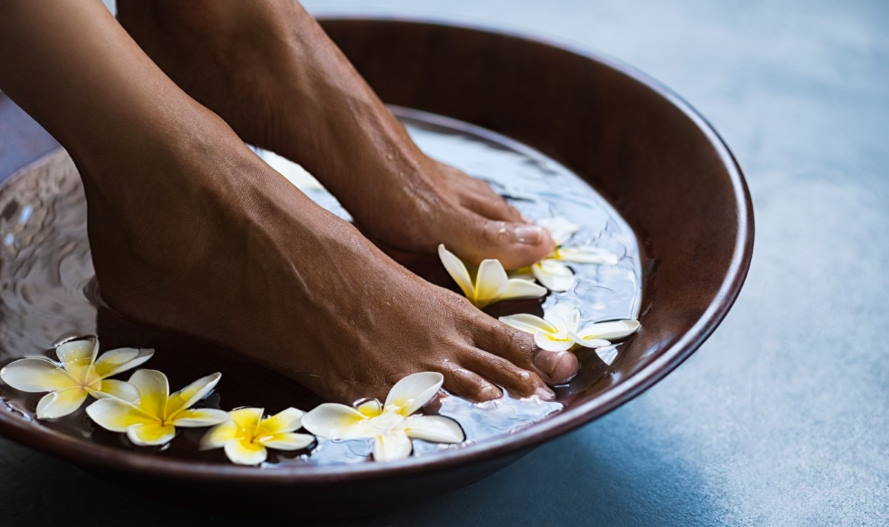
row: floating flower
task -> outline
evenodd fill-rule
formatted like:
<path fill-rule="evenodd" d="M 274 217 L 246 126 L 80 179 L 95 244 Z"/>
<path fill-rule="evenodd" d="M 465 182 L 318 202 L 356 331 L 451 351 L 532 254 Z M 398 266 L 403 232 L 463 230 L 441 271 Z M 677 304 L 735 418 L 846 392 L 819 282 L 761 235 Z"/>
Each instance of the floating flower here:
<path fill-rule="evenodd" d="M 376 461 L 396 460 L 409 456 L 412 451 L 411 437 L 441 443 L 460 443 L 466 438 L 459 424 L 452 419 L 440 416 L 412 415 L 436 395 L 443 382 L 443 376 L 436 372 L 423 372 L 410 375 L 402 379 L 392 387 L 383 405 L 376 399 L 368 401 L 355 407 L 334 403 L 321 404 L 303 417 L 302 424 L 310 432 L 317 436 L 332 439 L 374 438 L 373 456 Z"/>
<path fill-rule="evenodd" d="M 97 357 L 99 342 L 96 336 L 65 340 L 55 346 L 54 351 L 60 362 L 41 356 L 32 356 L 17 360 L 0 369 L 0 378 L 9 385 L 19 390 L 29 392 L 49 392 L 38 401 L 36 412 L 37 419 L 56 418 L 66 416 L 77 410 L 89 395 L 98 398 L 111 396 L 134 401 L 138 396 L 136 389 L 124 381 L 107 378 L 140 365 L 153 356 L 153 349 L 120 348 L 108 351 Z"/>
<path fill-rule="evenodd" d="M 542 260 L 530 266 L 530 270 L 520 270 L 517 275 L 531 274 L 549 290 L 558 292 L 570 290 L 575 284 L 575 277 L 573 271 L 562 262 L 568 262 L 584 264 L 602 264 L 613 265 L 618 262 L 618 257 L 614 254 L 603 249 L 591 246 L 569 247 L 563 246 L 581 227 L 563 218 L 556 217 L 543 219 L 537 222 L 549 231 L 552 238 L 556 245 L 556 249 L 548 256 Z"/>
<path fill-rule="evenodd" d="M 519 314 L 500 317 L 499 320 L 517 329 L 533 334 L 536 345 L 542 349 L 550 351 L 566 351 L 578 346 L 590 348 L 597 348 L 611 345 L 611 340 L 623 338 L 635 333 L 641 325 L 637 320 L 631 319 L 594 323 L 580 330 L 580 312 L 574 307 L 568 304 L 558 304 L 546 312 L 544 318 L 529 314 Z"/>
<path fill-rule="evenodd" d="M 110 431 L 126 433 L 131 442 L 139 446 L 154 445 L 162 445 L 172 440 L 176 433 L 175 427 L 201 427 L 215 425 L 227 420 L 229 415 L 224 411 L 216 409 L 190 409 L 193 405 L 208 394 L 221 378 L 221 373 L 216 373 L 200 378 L 177 392 L 170 394 L 167 376 L 158 370 L 142 369 L 133 373 L 128 382 L 138 390 L 138 397 L 136 402 L 110 397 L 97 400 L 86 408 L 86 412 L 97 424 Z"/>
<path fill-rule="evenodd" d="M 207 432 L 201 442 L 201 449 L 223 448 L 229 460 L 234 463 L 246 465 L 255 465 L 266 461 L 268 448 L 279 450 L 300 450 L 310 445 L 315 440 L 312 435 L 295 433 L 301 426 L 301 419 L 305 412 L 291 407 L 269 417 L 263 418 L 264 408 L 239 408 L 228 413 L 228 420 L 217 425 Z"/>
<path fill-rule="evenodd" d="M 445 268 L 466 296 L 475 306 L 482 308 L 494 302 L 511 299 L 539 298 L 546 294 L 547 290 L 529 280 L 518 278 L 509 278 L 501 263 L 495 259 L 484 259 L 478 267 L 474 282 L 467 267 L 459 258 L 440 244 L 438 250 L 440 258 Z"/>

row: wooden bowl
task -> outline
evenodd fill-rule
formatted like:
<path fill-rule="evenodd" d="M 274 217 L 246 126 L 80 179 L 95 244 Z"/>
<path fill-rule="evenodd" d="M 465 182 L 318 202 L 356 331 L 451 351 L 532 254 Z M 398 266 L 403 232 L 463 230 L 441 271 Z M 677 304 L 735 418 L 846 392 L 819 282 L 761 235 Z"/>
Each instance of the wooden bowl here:
<path fill-rule="evenodd" d="M 668 89 L 638 71 L 607 58 L 517 36 L 471 28 L 399 20 L 354 18 L 324 20 L 322 25 L 386 102 L 456 118 L 494 131 L 534 147 L 572 169 L 607 197 L 638 234 L 643 256 L 642 331 L 624 347 L 611 375 L 605 376 L 568 402 L 565 409 L 516 433 L 435 454 L 384 464 L 334 465 L 263 469 L 159 457 L 95 444 L 48 429 L 13 412 L 0 408 L 0 432 L 22 443 L 148 490 L 162 489 L 165 497 L 183 496 L 190 504 L 205 498 L 217 509 L 237 504 L 290 503 L 297 515 L 334 516 L 364 513 L 391 503 L 404 503 L 473 482 L 506 465 L 538 445 L 615 409 L 657 382 L 695 351 L 722 320 L 738 294 L 750 264 L 753 240 L 753 218 L 750 198 L 740 169 L 720 137 L 693 108 Z M 4 176 L 54 147 L 52 139 L 6 99 L 0 101 L 0 176 Z"/>

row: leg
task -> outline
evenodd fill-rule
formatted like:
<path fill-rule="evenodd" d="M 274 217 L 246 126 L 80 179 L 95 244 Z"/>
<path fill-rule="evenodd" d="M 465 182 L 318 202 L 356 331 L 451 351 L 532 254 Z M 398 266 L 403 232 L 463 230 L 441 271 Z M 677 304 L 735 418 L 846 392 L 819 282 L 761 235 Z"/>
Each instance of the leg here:
<path fill-rule="evenodd" d="M 181 2 L 174 0 L 119 0 L 119 19 L 157 62 L 187 91 L 225 118 L 246 141 L 270 149 L 303 164 L 331 190 L 367 232 L 388 246 L 410 252 L 432 252 L 442 241 L 461 256 L 477 262 L 486 257 L 498 257 L 508 268 L 528 265 L 547 255 L 554 246 L 545 230 L 529 224 L 485 183 L 424 155 L 409 138 L 406 132 L 309 14 L 294 0 L 251 2 L 216 0 Z"/>
<path fill-rule="evenodd" d="M 420 280 L 383 254 L 352 227 L 319 208 L 255 157 L 223 121 L 186 95 L 150 61 L 97 0 L 72 2 L 65 0 L 9 1 L 0 20 L 0 87 L 42 123 L 68 149 L 80 170 L 87 194 L 90 243 L 102 295 L 114 307 L 136 319 L 224 342 L 256 359 L 294 377 L 327 398 L 348 401 L 360 396 L 384 394 L 393 381 L 416 370 L 441 370 L 451 391 L 481 400 L 497 396 L 496 383 L 522 394 L 550 395 L 540 377 L 551 381 L 570 375 L 577 366 L 573 355 L 536 354 L 526 338 L 477 310 L 455 294 Z"/>

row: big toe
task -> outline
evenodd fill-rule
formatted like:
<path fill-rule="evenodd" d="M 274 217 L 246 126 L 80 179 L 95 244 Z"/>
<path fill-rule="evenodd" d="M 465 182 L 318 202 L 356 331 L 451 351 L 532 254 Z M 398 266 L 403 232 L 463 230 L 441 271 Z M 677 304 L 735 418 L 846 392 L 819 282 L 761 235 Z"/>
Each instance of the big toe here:
<path fill-rule="evenodd" d="M 577 374 L 579 367 L 579 363 L 577 357 L 573 353 L 565 351 L 558 352 L 552 351 L 539 351 L 534 359 L 534 363 L 538 370 L 546 376 L 549 384 L 562 384 L 567 382 Z"/>
<path fill-rule="evenodd" d="M 547 230 L 541 226 L 517 222 L 491 220 L 471 212 L 463 220 L 458 228 L 459 243 L 454 247 L 460 255 L 476 263 L 488 258 L 497 258 L 508 270 L 530 265 L 544 258 L 554 251 L 555 245 Z"/>

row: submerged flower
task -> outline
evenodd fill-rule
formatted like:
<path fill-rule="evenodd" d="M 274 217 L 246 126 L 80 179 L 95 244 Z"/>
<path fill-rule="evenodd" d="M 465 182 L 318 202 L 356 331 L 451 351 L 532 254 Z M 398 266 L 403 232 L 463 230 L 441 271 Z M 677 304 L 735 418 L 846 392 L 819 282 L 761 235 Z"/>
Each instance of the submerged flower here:
<path fill-rule="evenodd" d="M 440 258 L 446 270 L 458 285 L 465 295 L 475 306 L 482 308 L 492 303 L 503 300 L 514 299 L 539 298 L 546 294 L 546 289 L 528 280 L 520 278 L 509 278 L 501 263 L 495 259 L 484 259 L 477 269 L 474 282 L 465 264 L 455 255 L 440 244 L 438 250 Z"/>
<path fill-rule="evenodd" d="M 561 217 L 542 219 L 537 223 L 547 229 L 556 245 L 556 249 L 548 256 L 542 260 L 532 265 L 528 271 L 542 284 L 549 290 L 559 292 L 569 290 L 575 284 L 575 277 L 572 271 L 564 262 L 587 264 L 600 264 L 615 265 L 618 261 L 617 255 L 603 249 L 591 246 L 567 247 L 563 246 L 581 227 Z"/>
<path fill-rule="evenodd" d="M 228 419 L 228 415 L 225 411 L 216 409 L 191 409 L 191 406 L 207 395 L 220 380 L 222 374 L 216 373 L 200 378 L 177 392 L 170 394 L 167 376 L 158 370 L 142 369 L 133 373 L 128 382 L 138 390 L 138 399 L 134 402 L 111 397 L 100 399 L 88 406 L 86 411 L 93 421 L 108 430 L 116 432 L 125 432 L 132 443 L 140 446 L 164 444 L 172 440 L 176 433 L 175 427 L 201 427 L 215 425 Z"/>
<path fill-rule="evenodd" d="M 295 433 L 301 426 L 301 419 L 305 412 L 291 407 L 269 417 L 263 418 L 264 408 L 239 408 L 228 413 L 228 420 L 210 429 L 201 441 L 201 449 L 223 448 L 230 461 L 237 464 L 254 465 L 266 461 L 268 448 L 279 450 L 298 450 L 308 447 L 315 439 L 312 435 Z"/>
<path fill-rule="evenodd" d="M 412 415 L 436 395 L 443 382 L 443 376 L 436 372 L 422 372 L 410 375 L 402 379 L 392 387 L 383 405 L 376 399 L 368 401 L 354 408 L 343 404 L 331 403 L 321 404 L 303 417 L 302 424 L 308 431 L 318 436 L 331 439 L 347 439 L 374 438 L 373 456 L 376 461 L 396 460 L 409 456 L 412 451 L 411 437 L 441 443 L 460 443 L 466 438 L 459 424 L 452 419 L 442 416 Z"/>
<path fill-rule="evenodd" d="M 580 312 L 574 307 L 568 304 L 559 304 L 545 312 L 544 319 L 527 313 L 500 317 L 499 320 L 517 329 L 533 334 L 536 345 L 542 349 L 550 351 L 566 351 L 578 346 L 590 348 L 597 348 L 611 345 L 611 341 L 629 336 L 639 329 L 640 323 L 633 319 L 611 321 L 595 323 L 580 329 Z"/>
<path fill-rule="evenodd" d="M 124 381 L 108 379 L 108 377 L 140 365 L 153 356 L 153 349 L 120 348 L 108 351 L 97 357 L 99 346 L 98 338 L 94 336 L 65 340 L 53 349 L 60 362 L 41 356 L 26 357 L 15 361 L 0 369 L 0 378 L 9 385 L 19 390 L 29 392 L 49 392 L 39 400 L 36 411 L 37 418 L 59 418 L 70 414 L 79 408 L 89 395 L 99 398 L 111 395 L 122 399 L 133 400 L 139 396 L 135 388 Z"/>

